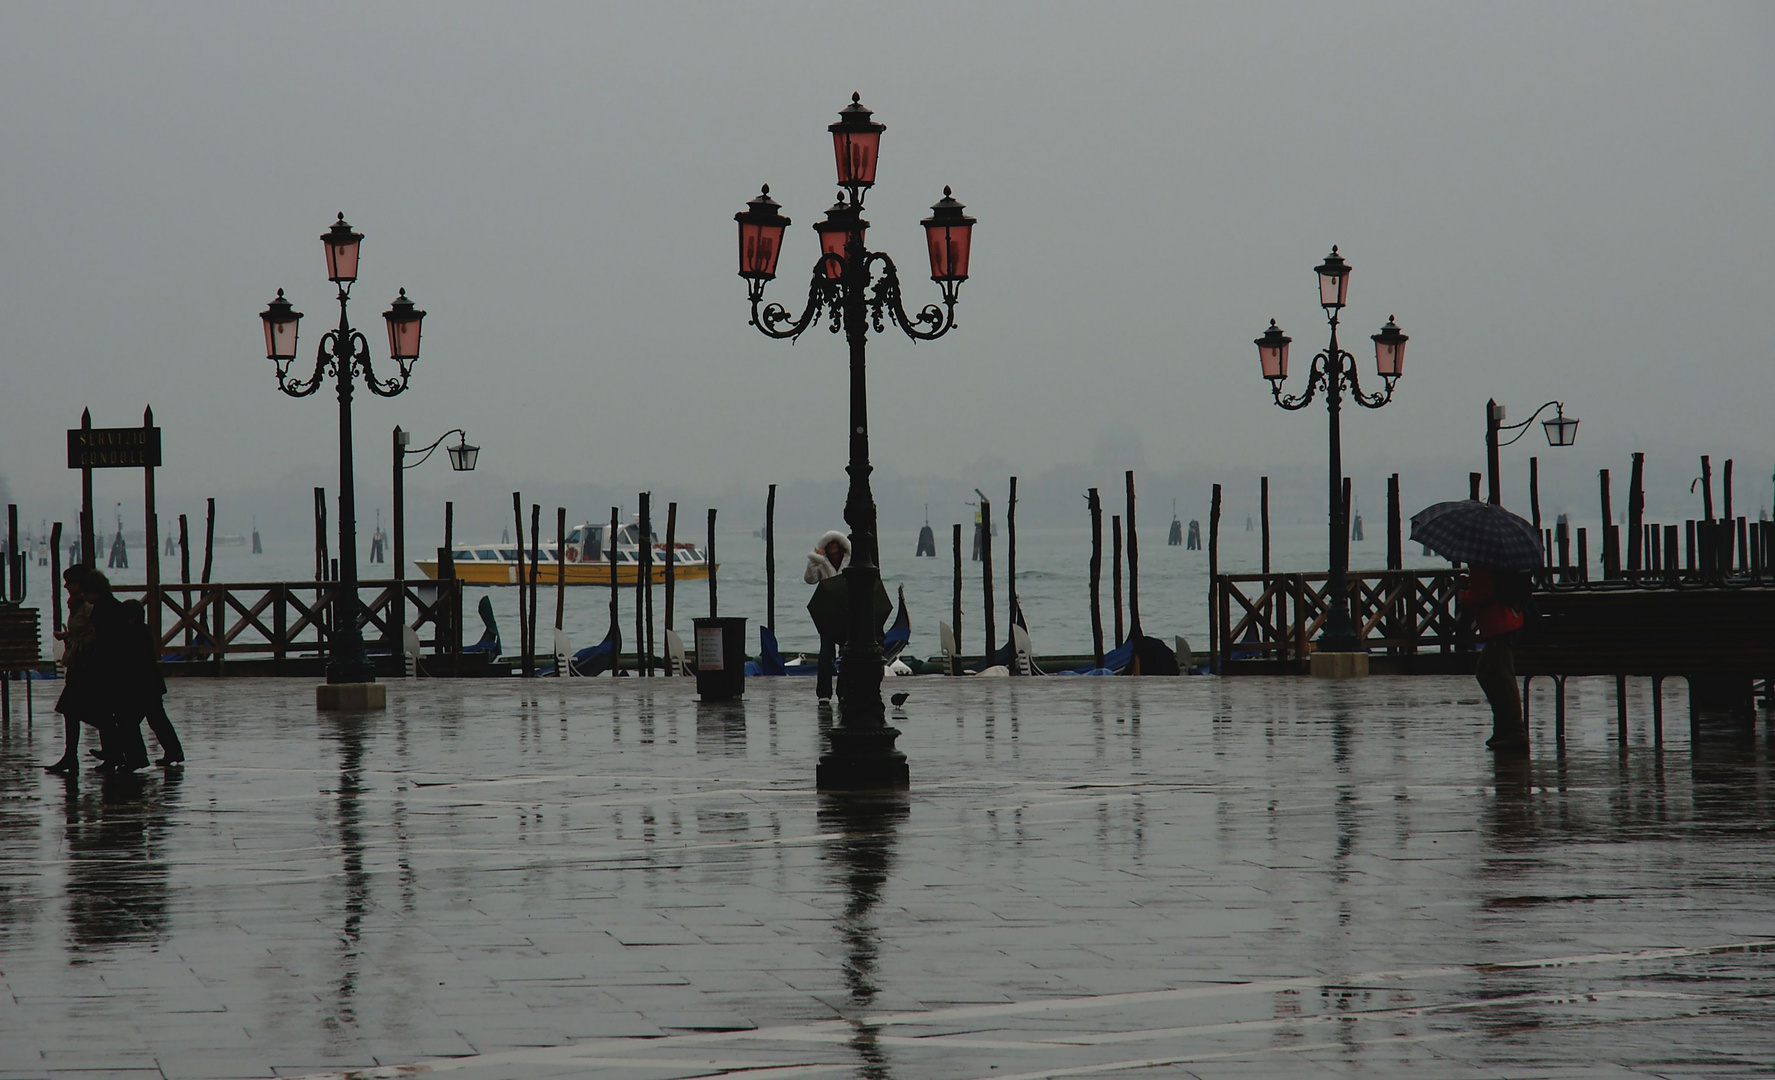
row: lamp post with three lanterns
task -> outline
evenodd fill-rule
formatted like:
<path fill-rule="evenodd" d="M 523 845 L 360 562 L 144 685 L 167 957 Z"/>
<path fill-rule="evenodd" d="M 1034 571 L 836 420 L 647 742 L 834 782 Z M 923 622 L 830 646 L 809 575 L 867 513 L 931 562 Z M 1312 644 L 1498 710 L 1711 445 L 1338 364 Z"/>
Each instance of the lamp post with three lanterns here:
<path fill-rule="evenodd" d="M 358 276 L 359 248 L 364 235 L 354 231 L 341 215 L 323 236 L 329 280 L 336 284 L 340 310 L 338 325 L 321 336 L 313 372 L 304 378 L 289 371 L 296 357 L 300 312 L 295 311 L 281 288 L 262 314 L 268 359 L 273 361 L 279 390 L 292 397 L 307 397 L 321 390 L 327 376 L 335 376 L 339 411 L 339 575 L 325 685 L 317 699 L 323 708 L 378 708 L 386 701 L 364 647 L 358 591 L 351 408 L 354 380 L 361 375 L 367 389 L 378 396 L 394 397 L 406 389 L 418 356 L 424 312 L 416 308 L 403 289 L 384 314 L 390 355 L 398 373 L 387 378 L 377 377 L 365 336 L 351 325 L 347 309 L 351 288 Z M 360 687 L 351 692 L 341 687 Z"/>
<path fill-rule="evenodd" d="M 764 286 L 774 278 L 784 232 L 790 223 L 770 196 L 768 185 L 738 215 L 739 275 L 747 280 L 752 324 L 768 337 L 794 340 L 826 315 L 832 333 L 845 333 L 850 356 L 849 485 L 844 515 L 851 529 L 852 555 L 842 572 L 848 593 L 849 617 L 837 684 L 841 722 L 830 731 L 831 751 L 820 758 L 816 785 L 822 790 L 906 788 L 910 780 L 905 755 L 893 747 L 899 731 L 887 724 L 880 691 L 884 665 L 874 611 L 880 583 L 876 508 L 871 491 L 866 388 L 866 348 L 869 329 L 882 334 L 890 322 L 914 340 L 934 340 L 952 329 L 959 285 L 967 279 L 973 219 L 947 189 L 924 221 L 932 280 L 940 287 L 942 306 L 927 304 L 914 315 L 905 311 L 896 264 L 886 253 L 866 248 L 863 193 L 874 184 L 880 138 L 885 129 L 855 95 L 831 126 L 840 194 L 823 221 L 814 224 L 822 251 L 813 268 L 805 311 L 794 317 L 778 303 L 763 304 Z"/>
<path fill-rule="evenodd" d="M 1309 406 L 1323 388 L 1329 413 L 1329 568 L 1327 611 L 1317 651 L 1324 653 L 1355 653 L 1363 651 L 1351 617 L 1348 586 L 1349 527 L 1345 519 L 1341 449 L 1340 405 L 1345 391 L 1357 405 L 1375 410 L 1389 403 L 1400 375 L 1407 338 L 1391 317 L 1379 333 L 1371 336 L 1375 346 L 1376 368 L 1385 392 L 1365 393 L 1361 388 L 1354 356 L 1340 348 L 1337 336 L 1341 310 L 1345 305 L 1351 268 L 1335 247 L 1315 271 L 1319 280 L 1321 305 L 1329 322 L 1330 338 L 1327 348 L 1314 357 L 1305 391 L 1297 395 L 1283 395 L 1282 386 L 1288 375 L 1288 351 L 1292 339 L 1282 332 L 1273 319 L 1264 334 L 1256 339 L 1263 375 L 1271 384 L 1275 403 L 1292 412 Z"/>

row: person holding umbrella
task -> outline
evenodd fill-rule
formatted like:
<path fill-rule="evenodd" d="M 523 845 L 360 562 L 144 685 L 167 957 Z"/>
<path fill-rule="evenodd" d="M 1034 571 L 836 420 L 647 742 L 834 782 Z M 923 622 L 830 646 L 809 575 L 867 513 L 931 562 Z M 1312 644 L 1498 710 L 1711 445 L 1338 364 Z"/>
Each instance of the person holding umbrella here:
<path fill-rule="evenodd" d="M 1526 625 L 1533 570 L 1543 564 L 1541 537 L 1533 525 L 1496 504 L 1467 500 L 1438 503 L 1412 516 L 1410 537 L 1450 560 L 1471 565 L 1466 587 L 1459 594 L 1460 603 L 1472 616 L 1483 647 L 1476 666 L 1476 678 L 1485 693 L 1493 715 L 1493 733 L 1485 745 L 1503 753 L 1526 753 L 1528 740 L 1514 668 L 1514 643 Z"/>

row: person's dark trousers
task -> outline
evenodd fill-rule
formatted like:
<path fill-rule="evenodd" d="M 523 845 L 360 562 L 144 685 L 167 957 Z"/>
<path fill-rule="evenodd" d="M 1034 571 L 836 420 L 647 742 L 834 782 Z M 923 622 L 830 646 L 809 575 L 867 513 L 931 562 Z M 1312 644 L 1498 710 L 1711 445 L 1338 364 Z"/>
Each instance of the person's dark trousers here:
<path fill-rule="evenodd" d="M 168 763 L 178 763 L 186 760 L 181 742 L 172 723 L 166 714 L 163 699 L 155 697 L 147 705 L 146 720 L 161 749 L 163 760 Z"/>
<path fill-rule="evenodd" d="M 836 644 L 832 639 L 822 636 L 818 662 L 816 685 L 817 697 L 823 701 L 832 697 L 835 666 Z"/>
<path fill-rule="evenodd" d="M 133 769 L 145 766 L 150 763 L 141 731 L 141 717 L 137 715 L 125 718 L 126 714 L 109 717 L 101 724 L 97 725 L 101 739 L 100 755 L 108 766 Z"/>
<path fill-rule="evenodd" d="M 1488 745 L 1524 744 L 1527 737 L 1522 715 L 1522 705 L 1514 668 L 1514 634 L 1504 634 L 1487 640 L 1477 662 L 1475 676 L 1486 696 L 1493 712 L 1493 735 Z"/>

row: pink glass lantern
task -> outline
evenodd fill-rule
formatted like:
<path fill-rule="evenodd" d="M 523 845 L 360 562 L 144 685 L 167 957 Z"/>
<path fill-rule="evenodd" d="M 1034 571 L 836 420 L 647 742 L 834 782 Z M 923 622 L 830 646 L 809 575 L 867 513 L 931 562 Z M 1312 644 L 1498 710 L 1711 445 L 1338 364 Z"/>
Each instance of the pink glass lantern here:
<path fill-rule="evenodd" d="M 347 284 L 355 281 L 358 275 L 359 247 L 364 236 L 356 232 L 345 221 L 341 212 L 333 226 L 321 236 L 326 252 L 328 279 L 336 283 Z"/>
<path fill-rule="evenodd" d="M 780 254 L 782 237 L 791 220 L 779 213 L 781 207 L 770 197 L 768 185 L 764 185 L 759 196 L 748 202 L 747 209 L 735 215 L 739 231 L 740 276 L 753 281 L 768 281 L 773 279 Z"/>
<path fill-rule="evenodd" d="M 294 311 L 290 302 L 285 299 L 283 290 L 279 289 L 276 297 L 261 314 L 266 339 L 267 357 L 273 361 L 286 362 L 295 359 L 301 313 Z"/>
<path fill-rule="evenodd" d="M 841 110 L 839 121 L 828 126 L 833 137 L 839 185 L 854 188 L 871 187 L 875 178 L 880 137 L 886 126 L 872 121 L 872 111 L 860 104 L 860 95 L 853 92 L 852 103 Z"/>
<path fill-rule="evenodd" d="M 1331 253 L 1322 264 L 1315 268 L 1320 284 L 1322 307 L 1328 310 L 1338 310 L 1346 305 L 1348 284 L 1351 268 L 1338 253 L 1338 249 L 1335 244 Z"/>
<path fill-rule="evenodd" d="M 859 247 L 863 246 L 868 222 L 862 219 L 856 206 L 846 202 L 844 195 L 840 193 L 838 201 L 828 210 L 826 220 L 815 223 L 814 227 L 819 236 L 822 255 L 838 256 L 840 260 L 846 258 L 848 238 L 853 230 L 857 233 Z M 843 276 L 844 263 L 830 258 L 824 258 L 820 268 L 827 278 L 836 280 Z"/>
<path fill-rule="evenodd" d="M 971 231 L 977 220 L 965 214 L 965 206 L 953 198 L 951 188 L 945 186 L 943 198 L 932 206 L 932 215 L 921 222 L 926 231 L 931 267 L 931 279 L 937 282 L 958 282 L 967 280 L 971 241 Z"/>
<path fill-rule="evenodd" d="M 1390 382 L 1402 376 L 1403 358 L 1408 337 L 1397 325 L 1391 315 L 1388 322 L 1379 333 L 1370 337 L 1374 341 L 1377 371 L 1381 378 Z"/>
<path fill-rule="evenodd" d="M 1258 346 L 1264 378 L 1278 384 L 1287 378 L 1288 370 L 1288 351 L 1292 339 L 1280 330 L 1273 318 L 1269 327 L 1254 343 Z"/>
<path fill-rule="evenodd" d="M 390 357 L 402 363 L 415 361 L 419 354 L 422 323 L 426 313 L 416 308 L 412 301 L 408 299 L 403 288 L 389 310 L 382 313 L 387 325 Z"/>

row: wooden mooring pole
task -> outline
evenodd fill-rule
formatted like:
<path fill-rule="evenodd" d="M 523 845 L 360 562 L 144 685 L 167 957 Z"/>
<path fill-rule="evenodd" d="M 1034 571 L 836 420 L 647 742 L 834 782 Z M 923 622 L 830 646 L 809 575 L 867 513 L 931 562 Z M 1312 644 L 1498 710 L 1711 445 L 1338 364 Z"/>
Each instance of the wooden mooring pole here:
<path fill-rule="evenodd" d="M 775 632 L 776 592 L 774 533 L 774 510 L 776 498 L 777 484 L 769 484 L 766 508 L 765 535 L 765 553 L 767 596 L 767 624 Z"/>
<path fill-rule="evenodd" d="M 1222 513 L 1222 486 L 1216 482 L 1212 487 L 1208 548 L 1209 568 L 1210 572 L 1209 609 L 1211 670 L 1217 673 L 1221 670 L 1220 658 L 1223 644 L 1230 649 L 1231 642 L 1222 643 L 1219 639 L 1219 617 L 1220 605 L 1219 590 L 1216 586 L 1218 571 L 1219 532 Z M 1349 480 L 1345 478 L 1345 489 L 1347 498 Z"/>
<path fill-rule="evenodd" d="M 527 678 L 533 675 L 532 655 L 528 638 L 528 622 L 526 616 L 526 593 L 523 573 L 524 565 L 524 550 L 522 502 L 521 492 L 512 492 L 517 557 L 515 567 L 519 611 L 518 615 L 520 640 L 520 671 L 522 676 Z"/>
<path fill-rule="evenodd" d="M 1089 566 L 1089 597 L 1094 663 L 1094 668 L 1099 669 L 1104 665 L 1104 644 L 1100 597 L 1102 562 L 1102 510 L 1098 488 L 1091 488 L 1086 496 L 1091 525 L 1091 552 Z"/>
<path fill-rule="evenodd" d="M 566 507 L 557 507 L 557 536 L 556 563 L 557 585 L 556 590 L 554 628 L 557 639 L 564 630 L 564 613 L 566 577 Z M 569 658 L 557 654 L 554 670 L 555 677 L 563 677 L 567 674 L 564 669 Z"/>
<path fill-rule="evenodd" d="M 1122 553 L 1123 549 L 1121 515 L 1111 515 L 1112 564 L 1112 592 L 1113 630 L 1114 647 L 1119 648 L 1124 642 L 1124 615 L 1122 585 Z"/>
<path fill-rule="evenodd" d="M 1644 454 L 1636 451 L 1632 456 L 1628 512 L 1628 572 L 1639 572 L 1645 564 L 1645 539 L 1643 533 L 1644 498 L 1643 479 Z"/>
<path fill-rule="evenodd" d="M 1017 478 L 1013 475 L 1009 480 L 1009 489 L 1006 518 L 1007 528 L 1007 618 L 1008 636 L 1011 628 L 1016 625 L 1019 610 L 1016 581 L 1016 526 Z"/>
<path fill-rule="evenodd" d="M 1262 572 L 1266 575 L 1271 573 L 1270 479 L 1270 478 L 1266 475 L 1260 478 L 1261 555 Z"/>
<path fill-rule="evenodd" d="M 669 554 L 665 570 L 665 587 L 664 630 L 669 635 L 674 631 L 674 624 L 677 504 L 672 500 L 668 505 L 666 548 Z M 671 677 L 679 673 L 673 669 L 678 665 L 674 662 L 667 665 L 666 677 Z"/>
<path fill-rule="evenodd" d="M 638 496 L 638 536 L 637 569 L 635 588 L 635 630 L 636 634 L 637 676 L 645 678 L 651 676 L 650 647 L 650 635 L 646 610 L 650 602 L 650 559 L 651 549 L 649 513 L 649 493 L 641 492 Z"/>
<path fill-rule="evenodd" d="M 980 528 L 980 544 L 982 568 L 984 638 L 983 655 L 989 663 L 997 647 L 992 561 L 992 537 L 990 511 L 990 501 L 981 495 L 979 506 L 981 519 Z"/>
<path fill-rule="evenodd" d="M 709 597 L 709 618 L 717 617 L 717 570 L 715 536 L 716 531 L 717 509 L 710 507 L 707 514 L 707 530 L 706 559 L 708 567 Z"/>
<path fill-rule="evenodd" d="M 1387 566 L 1388 570 L 1399 570 L 1403 568 L 1403 533 L 1400 479 L 1398 472 L 1389 476 L 1387 488 L 1388 510 L 1388 543 Z"/>
<path fill-rule="evenodd" d="M 957 659 L 962 654 L 962 609 L 963 589 L 962 566 L 962 523 L 954 523 L 952 529 L 953 560 L 952 631 Z"/>
<path fill-rule="evenodd" d="M 1128 568 L 1129 635 L 1137 637 L 1142 634 L 1138 596 L 1138 554 L 1136 517 L 1135 473 L 1128 469 L 1125 473 L 1127 523 L 1126 528 L 1126 540 Z"/>

